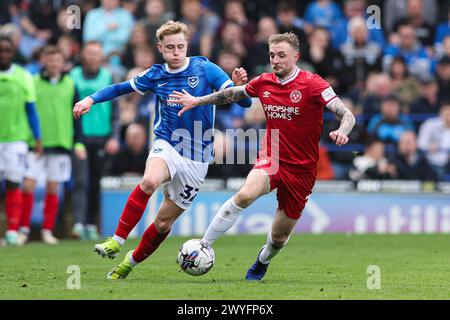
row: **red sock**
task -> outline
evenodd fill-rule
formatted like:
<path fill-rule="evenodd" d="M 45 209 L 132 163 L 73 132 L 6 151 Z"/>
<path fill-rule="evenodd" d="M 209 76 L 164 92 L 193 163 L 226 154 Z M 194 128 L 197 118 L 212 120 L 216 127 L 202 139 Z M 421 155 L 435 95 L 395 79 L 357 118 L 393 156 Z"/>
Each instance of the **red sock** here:
<path fill-rule="evenodd" d="M 137 248 L 133 251 L 132 257 L 135 262 L 141 262 L 147 258 L 159 247 L 160 243 L 162 243 L 169 233 L 161 234 L 160 235 L 153 222 L 147 229 L 144 233 L 142 238 Z"/>
<path fill-rule="evenodd" d="M 24 227 L 29 228 L 30 224 L 31 217 L 34 200 L 34 193 L 24 193 L 26 192 L 22 193 L 22 207 L 20 223 L 20 227 Z"/>
<path fill-rule="evenodd" d="M 127 239 L 128 235 L 140 220 L 144 212 L 148 202 L 150 196 L 141 189 L 140 185 L 137 185 L 128 198 L 119 221 L 115 234 L 116 235 L 124 239 Z"/>
<path fill-rule="evenodd" d="M 42 229 L 49 230 L 53 230 L 57 216 L 58 210 L 58 195 L 56 194 L 46 194 L 44 208 L 44 220 L 43 224 Z"/>
<path fill-rule="evenodd" d="M 6 213 L 8 224 L 8 230 L 13 230 L 17 231 L 19 227 L 20 223 L 22 206 L 22 193 L 19 187 L 14 189 L 10 189 L 6 191 L 6 198 L 5 205 Z"/>

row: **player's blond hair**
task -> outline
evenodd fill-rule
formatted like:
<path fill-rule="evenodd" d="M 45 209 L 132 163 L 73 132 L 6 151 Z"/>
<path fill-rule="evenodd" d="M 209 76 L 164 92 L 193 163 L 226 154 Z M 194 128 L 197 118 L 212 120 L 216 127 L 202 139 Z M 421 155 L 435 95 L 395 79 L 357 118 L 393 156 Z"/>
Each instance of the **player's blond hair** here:
<path fill-rule="evenodd" d="M 187 25 L 181 22 L 170 20 L 169 20 L 160 27 L 156 32 L 156 36 L 159 41 L 162 41 L 165 36 L 170 35 L 181 33 L 183 33 L 186 39 L 188 39 L 188 29 Z"/>
<path fill-rule="evenodd" d="M 300 44 L 297 35 L 296 35 L 292 32 L 285 32 L 287 33 L 277 34 L 271 35 L 268 40 L 268 42 L 269 46 L 273 44 L 284 42 L 286 42 L 297 51 L 299 51 Z"/>

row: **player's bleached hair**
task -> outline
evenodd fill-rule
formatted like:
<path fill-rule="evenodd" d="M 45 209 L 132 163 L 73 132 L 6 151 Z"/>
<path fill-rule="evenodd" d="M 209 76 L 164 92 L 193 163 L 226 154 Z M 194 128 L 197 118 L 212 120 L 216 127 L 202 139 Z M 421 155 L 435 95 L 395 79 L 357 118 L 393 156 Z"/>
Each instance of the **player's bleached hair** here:
<path fill-rule="evenodd" d="M 156 32 L 156 36 L 159 41 L 162 41 L 165 36 L 170 35 L 181 33 L 183 33 L 186 39 L 188 39 L 189 34 L 188 33 L 188 29 L 187 25 L 181 22 L 177 21 L 169 20 L 160 27 Z"/>
<path fill-rule="evenodd" d="M 292 32 L 285 32 L 287 33 L 277 34 L 271 35 L 268 40 L 268 42 L 269 46 L 273 44 L 284 42 L 286 42 L 297 51 L 299 51 L 300 44 L 297 35 L 296 35 Z"/>

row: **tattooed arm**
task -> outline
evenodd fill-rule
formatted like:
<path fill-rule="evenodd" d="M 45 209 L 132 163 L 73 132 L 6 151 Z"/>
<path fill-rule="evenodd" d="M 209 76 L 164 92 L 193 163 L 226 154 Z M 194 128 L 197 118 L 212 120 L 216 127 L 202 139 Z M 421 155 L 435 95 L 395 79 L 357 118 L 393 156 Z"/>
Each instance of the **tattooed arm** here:
<path fill-rule="evenodd" d="M 356 122 L 355 118 L 351 111 L 346 107 L 342 101 L 338 97 L 325 108 L 337 115 L 341 120 L 340 127 L 336 131 L 330 132 L 329 136 L 338 146 L 342 146 L 348 142 L 348 134 L 350 133 Z"/>
<path fill-rule="evenodd" d="M 185 112 L 197 106 L 202 105 L 221 105 L 230 103 L 235 102 L 248 97 L 245 91 L 245 85 L 241 86 L 230 87 L 213 93 L 208 95 L 199 97 L 195 97 L 191 95 L 185 90 L 183 90 L 183 93 L 175 91 L 170 96 L 171 99 L 178 103 L 182 104 L 183 108 L 179 111 L 178 115 L 181 116 Z"/>

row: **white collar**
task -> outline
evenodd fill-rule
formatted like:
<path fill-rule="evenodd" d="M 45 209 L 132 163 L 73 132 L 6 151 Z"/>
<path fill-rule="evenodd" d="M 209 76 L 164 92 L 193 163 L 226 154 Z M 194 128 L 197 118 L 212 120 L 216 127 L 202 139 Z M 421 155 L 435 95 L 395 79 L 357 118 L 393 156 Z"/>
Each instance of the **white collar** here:
<path fill-rule="evenodd" d="M 279 83 L 283 85 L 284 85 L 291 82 L 292 81 L 296 78 L 300 71 L 300 68 L 296 66 L 295 65 L 295 70 L 292 75 L 283 80 L 281 80 L 277 77 L 276 77 Z"/>
<path fill-rule="evenodd" d="M 173 74 L 181 72 L 187 69 L 189 65 L 190 61 L 190 59 L 188 56 L 186 59 L 186 63 L 182 66 L 180 68 L 174 69 L 170 69 L 166 62 L 164 65 L 167 72 Z"/>

